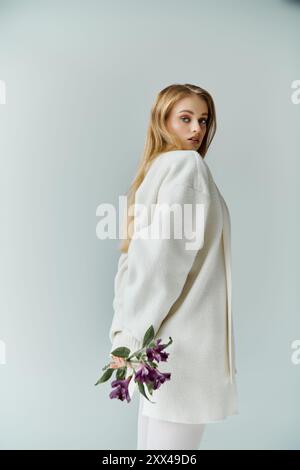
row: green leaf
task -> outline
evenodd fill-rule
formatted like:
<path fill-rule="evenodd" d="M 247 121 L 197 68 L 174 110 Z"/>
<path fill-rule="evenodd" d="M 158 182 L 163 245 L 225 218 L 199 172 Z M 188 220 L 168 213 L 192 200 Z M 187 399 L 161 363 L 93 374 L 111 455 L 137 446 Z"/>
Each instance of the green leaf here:
<path fill-rule="evenodd" d="M 139 352 L 141 353 L 134 354 L 133 357 L 135 357 L 139 360 L 142 358 L 143 354 L 143 352 Z"/>
<path fill-rule="evenodd" d="M 143 343 L 142 347 L 144 348 L 146 346 L 151 342 L 154 337 L 155 334 L 153 326 L 151 325 L 146 332 L 143 339 Z"/>
<path fill-rule="evenodd" d="M 149 383 L 146 383 L 147 388 L 150 395 L 152 396 L 153 392 L 153 384 Z"/>
<path fill-rule="evenodd" d="M 128 357 L 130 353 L 130 349 L 126 347 L 119 347 L 114 350 L 110 352 L 110 354 L 115 356 L 123 358 L 127 358 Z"/>
<path fill-rule="evenodd" d="M 144 385 L 143 383 L 137 382 L 138 384 L 139 390 L 146 399 L 152 403 L 154 403 L 155 405 L 156 402 L 151 401 L 147 396 L 145 392 Z"/>
<path fill-rule="evenodd" d="M 154 369 L 158 368 L 158 364 L 157 363 L 150 360 L 146 359 L 146 361 L 145 361 L 150 367 Z"/>
<path fill-rule="evenodd" d="M 97 385 L 101 383 L 106 382 L 108 380 L 109 380 L 113 373 L 115 369 L 111 368 L 110 368 L 105 371 L 105 372 L 96 383 L 95 385 Z"/>
<path fill-rule="evenodd" d="M 126 376 L 127 366 L 123 366 L 125 367 L 119 368 L 117 370 L 116 376 L 117 380 L 123 380 Z"/>

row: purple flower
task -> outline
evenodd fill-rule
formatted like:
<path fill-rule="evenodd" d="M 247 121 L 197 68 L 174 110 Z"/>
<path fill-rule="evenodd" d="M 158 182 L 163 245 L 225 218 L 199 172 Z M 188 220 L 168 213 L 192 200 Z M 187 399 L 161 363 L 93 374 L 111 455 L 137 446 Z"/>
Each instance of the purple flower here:
<path fill-rule="evenodd" d="M 163 384 L 166 380 L 170 380 L 171 374 L 172 373 L 163 373 L 161 372 L 157 369 L 152 368 L 150 373 L 149 374 L 149 378 L 151 381 L 153 385 L 153 389 L 155 390 L 159 388 L 161 384 Z"/>
<path fill-rule="evenodd" d="M 154 389 L 158 389 L 166 380 L 170 380 L 171 374 L 172 373 L 162 373 L 158 370 L 149 366 L 148 364 L 144 364 L 136 371 L 135 375 L 136 381 L 142 383 L 147 383 L 152 385 Z"/>
<path fill-rule="evenodd" d="M 127 379 L 119 380 L 115 380 L 111 382 L 111 387 L 116 387 L 109 395 L 110 399 L 116 398 L 121 400 L 122 401 L 127 400 L 127 402 L 131 402 L 130 396 L 128 390 L 128 386 L 130 381 L 132 377 L 132 375 L 130 375 Z"/>
<path fill-rule="evenodd" d="M 148 360 L 152 362 L 155 360 L 158 362 L 163 361 L 167 361 L 167 359 L 169 355 L 169 353 L 163 352 L 162 351 L 165 347 L 167 345 L 163 344 L 159 345 L 160 341 L 161 343 L 161 338 L 157 340 L 156 344 L 157 345 L 152 348 L 147 348 L 146 351 L 147 356 Z"/>
<path fill-rule="evenodd" d="M 137 370 L 135 373 L 135 377 L 137 382 L 144 383 L 151 383 L 151 379 L 149 379 L 152 369 L 148 364 L 141 364 L 141 365 Z"/>

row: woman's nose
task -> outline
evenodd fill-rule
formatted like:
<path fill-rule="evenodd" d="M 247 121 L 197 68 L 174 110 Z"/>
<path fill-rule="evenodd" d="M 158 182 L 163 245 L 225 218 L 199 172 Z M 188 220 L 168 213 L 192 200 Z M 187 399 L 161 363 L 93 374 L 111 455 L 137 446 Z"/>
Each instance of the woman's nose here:
<path fill-rule="evenodd" d="M 192 132 L 199 134 L 202 134 L 202 129 L 199 123 L 197 126 L 196 124 L 193 128 Z"/>

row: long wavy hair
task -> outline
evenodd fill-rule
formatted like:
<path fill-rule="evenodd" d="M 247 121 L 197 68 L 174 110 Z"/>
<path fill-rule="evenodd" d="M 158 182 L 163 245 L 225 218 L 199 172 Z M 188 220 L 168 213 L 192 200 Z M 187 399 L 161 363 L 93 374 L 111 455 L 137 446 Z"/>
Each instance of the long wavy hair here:
<path fill-rule="evenodd" d="M 207 151 L 216 131 L 216 113 L 213 99 L 209 92 L 198 86 L 190 84 L 172 84 L 163 89 L 159 92 L 151 109 L 149 126 L 147 132 L 146 139 L 141 159 L 140 159 L 136 175 L 127 192 L 127 217 L 123 217 L 123 238 L 119 248 L 123 253 L 127 253 L 132 235 L 132 229 L 134 225 L 134 219 L 133 210 L 135 198 L 135 193 L 143 181 L 148 170 L 152 162 L 160 153 L 172 150 L 184 150 L 183 146 L 176 135 L 171 134 L 167 129 L 166 122 L 174 105 L 183 98 L 193 95 L 197 95 L 206 101 L 208 108 L 208 115 L 206 132 L 199 148 L 197 151 L 200 155 L 204 159 Z"/>

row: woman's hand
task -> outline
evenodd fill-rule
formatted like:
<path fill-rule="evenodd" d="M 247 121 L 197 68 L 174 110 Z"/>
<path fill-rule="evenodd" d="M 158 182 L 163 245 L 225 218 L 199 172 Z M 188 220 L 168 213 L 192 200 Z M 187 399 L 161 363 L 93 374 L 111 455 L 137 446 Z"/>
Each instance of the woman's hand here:
<path fill-rule="evenodd" d="M 126 366 L 126 362 L 123 358 L 112 355 L 111 355 L 113 360 L 110 364 L 110 368 L 117 369 Z"/>

